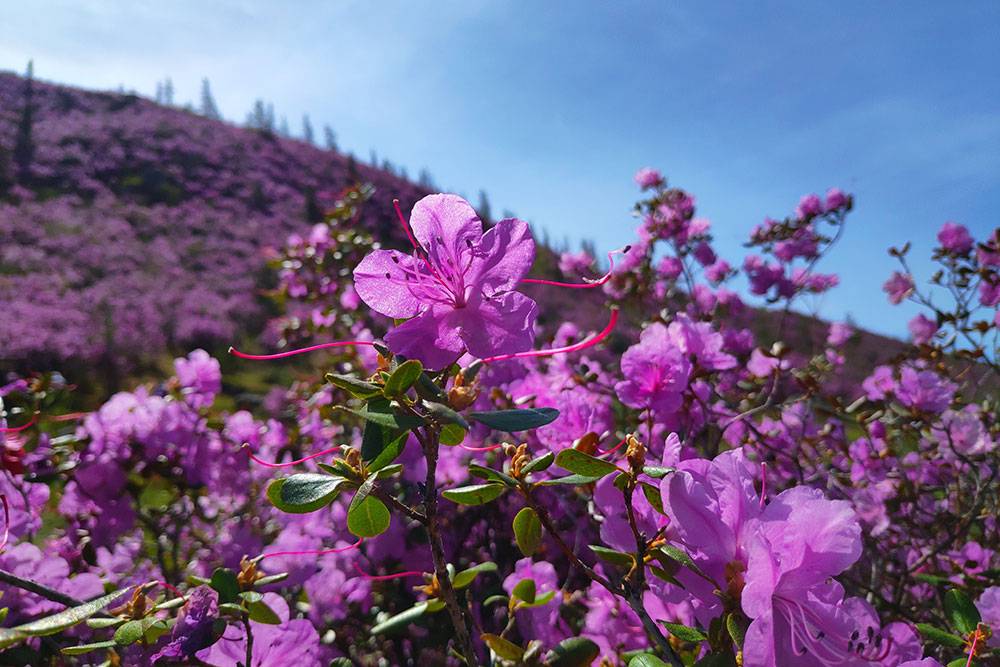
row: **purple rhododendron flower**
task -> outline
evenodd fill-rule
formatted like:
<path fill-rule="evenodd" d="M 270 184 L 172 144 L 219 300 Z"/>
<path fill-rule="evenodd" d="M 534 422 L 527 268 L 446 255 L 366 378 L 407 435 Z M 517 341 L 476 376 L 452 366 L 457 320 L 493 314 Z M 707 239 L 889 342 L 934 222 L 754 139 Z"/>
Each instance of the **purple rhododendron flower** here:
<path fill-rule="evenodd" d="M 647 408 L 660 413 L 669 413 L 678 409 L 691 371 L 691 365 L 669 334 L 667 327 L 660 323 L 653 323 L 642 332 L 639 343 L 631 347 L 621 357 L 621 370 L 625 379 L 614 386 L 623 404 L 638 409 Z"/>
<path fill-rule="evenodd" d="M 527 224 L 517 219 L 504 219 L 484 234 L 480 219 L 469 203 L 456 195 L 436 194 L 421 199 L 413 208 L 410 223 L 413 235 L 423 248 L 410 255 L 392 250 L 376 250 L 365 257 L 354 271 L 355 288 L 363 301 L 375 311 L 392 318 L 411 318 L 388 333 L 384 339 L 395 353 L 419 360 L 431 369 L 440 369 L 455 361 L 466 351 L 479 358 L 528 350 L 533 344 L 537 305 L 533 300 L 513 290 L 530 269 L 534 260 L 535 245 Z"/>
<path fill-rule="evenodd" d="M 827 344 L 834 347 L 840 347 L 850 339 L 855 330 L 848 324 L 840 322 L 835 322 L 830 325 L 827 338 Z"/>
<path fill-rule="evenodd" d="M 887 293 L 890 303 L 896 306 L 912 293 L 914 289 L 914 283 L 912 278 L 909 274 L 905 274 L 898 272 L 894 272 L 890 278 L 883 284 L 883 290 Z"/>
<path fill-rule="evenodd" d="M 975 604 L 981 616 L 982 622 L 989 626 L 993 632 L 988 644 L 992 648 L 1000 648 L 1000 586 L 995 586 L 986 589 L 978 599 Z"/>
<path fill-rule="evenodd" d="M 658 170 L 649 167 L 645 167 L 637 171 L 634 177 L 635 182 L 643 189 L 655 187 L 663 182 L 663 178 L 661 174 Z"/>
<path fill-rule="evenodd" d="M 213 644 L 213 625 L 218 615 L 218 597 L 216 592 L 208 586 L 199 586 L 191 591 L 187 600 L 178 615 L 177 621 L 172 630 L 170 641 L 151 658 L 154 662 L 161 658 L 176 660 L 189 659 L 197 652 Z"/>
<path fill-rule="evenodd" d="M 185 358 L 177 358 L 174 363 L 177 380 L 180 384 L 186 400 L 191 406 L 197 408 L 206 407 L 214 401 L 215 397 L 221 390 L 221 371 L 219 362 L 202 349 L 196 349 Z"/>
<path fill-rule="evenodd" d="M 938 329 L 936 322 L 928 318 L 921 313 L 917 315 L 909 321 L 908 328 L 913 338 L 914 343 L 922 345 L 929 343 Z"/>
<path fill-rule="evenodd" d="M 289 608 L 285 600 L 275 593 L 265 593 L 263 601 L 276 613 L 281 622 L 277 626 L 250 621 L 253 635 L 252 662 L 244 667 L 285 667 L 292 665 L 312 666 L 320 664 L 320 639 L 315 627 L 306 619 L 290 620 Z M 229 625 L 221 639 L 210 647 L 196 653 L 199 659 L 215 667 L 229 667 L 246 661 L 246 642 L 243 628 L 235 625 Z"/>
<path fill-rule="evenodd" d="M 951 253 L 958 254 L 964 254 L 968 252 L 972 249 L 974 242 L 968 230 L 965 226 L 950 221 L 944 223 L 938 233 L 937 238 L 943 249 Z"/>

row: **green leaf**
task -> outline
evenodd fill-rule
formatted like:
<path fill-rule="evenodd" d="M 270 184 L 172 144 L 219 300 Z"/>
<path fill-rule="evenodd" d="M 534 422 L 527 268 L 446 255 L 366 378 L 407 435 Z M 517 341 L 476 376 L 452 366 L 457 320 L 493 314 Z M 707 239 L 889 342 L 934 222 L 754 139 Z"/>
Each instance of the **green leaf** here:
<path fill-rule="evenodd" d="M 413 386 L 423 372 L 423 367 L 420 361 L 411 359 L 404 362 L 395 368 L 386 382 L 384 389 L 384 393 L 388 396 L 401 396 Z"/>
<path fill-rule="evenodd" d="M 593 483 L 599 480 L 601 477 L 594 477 L 585 475 L 573 474 L 566 476 L 542 481 L 540 484 L 544 486 L 561 485 L 584 485 Z"/>
<path fill-rule="evenodd" d="M 500 471 L 474 463 L 469 465 L 469 472 L 473 475 L 487 480 L 504 484 L 513 487 L 517 485 L 517 481 L 508 475 Z"/>
<path fill-rule="evenodd" d="M 963 647 L 965 642 L 963 638 L 925 623 L 917 623 L 916 626 L 922 637 L 929 641 L 945 646 L 956 647 Z"/>
<path fill-rule="evenodd" d="M 539 596 L 536 594 L 534 601 L 530 603 L 524 602 L 518 604 L 518 608 L 533 608 L 543 606 L 551 601 L 555 597 L 556 591 L 552 590 Z"/>
<path fill-rule="evenodd" d="M 424 401 L 424 407 L 437 421 L 458 426 L 467 431 L 471 428 L 466 419 L 460 414 L 448 406 L 442 403 L 431 401 Z"/>
<path fill-rule="evenodd" d="M 981 619 L 980 613 L 969 597 L 959 590 L 953 588 L 946 592 L 944 598 L 944 611 L 951 624 L 960 634 L 965 635 L 975 630 Z"/>
<path fill-rule="evenodd" d="M 555 455 L 550 451 L 531 460 L 521 468 L 522 474 L 542 471 L 551 466 L 555 459 Z"/>
<path fill-rule="evenodd" d="M 390 512 L 378 498 L 369 495 L 360 504 L 349 509 L 347 519 L 348 530 L 355 536 L 369 538 L 379 535 L 387 530 L 390 524 Z"/>
<path fill-rule="evenodd" d="M 438 402 L 446 401 L 447 397 L 441 389 L 425 371 L 418 379 L 414 387 L 418 395 L 423 399 Z"/>
<path fill-rule="evenodd" d="M 741 614 L 737 613 L 728 613 L 725 618 L 726 627 L 730 636 L 737 645 L 742 648 L 744 643 L 745 637 L 749 624 L 749 620 Z"/>
<path fill-rule="evenodd" d="M 393 431 L 374 425 L 368 424 L 380 432 L 378 436 L 384 444 L 380 444 L 378 454 L 373 457 L 367 467 L 370 472 L 378 471 L 395 461 L 404 450 L 410 433 L 409 431 Z M 363 440 L 362 453 L 362 458 L 368 461 L 364 456 L 364 442 Z M 366 435 L 368 430 L 366 427 Z"/>
<path fill-rule="evenodd" d="M 674 472 L 675 468 L 654 466 L 644 466 L 643 471 L 645 474 L 656 479 L 660 479 Z"/>
<path fill-rule="evenodd" d="M 634 656 L 628 663 L 628 667 L 667 667 L 666 663 L 655 656 L 647 653 Z"/>
<path fill-rule="evenodd" d="M 574 637 L 562 641 L 545 655 L 545 663 L 547 667 L 589 667 L 598 656 L 600 652 L 598 645 L 591 640 L 581 637 Z"/>
<path fill-rule="evenodd" d="M 213 571 L 210 582 L 210 587 L 218 593 L 219 602 L 224 603 L 234 603 L 238 601 L 240 589 L 236 574 L 232 570 L 225 568 L 218 568 Z"/>
<path fill-rule="evenodd" d="M 631 554 L 596 545 L 589 545 L 589 548 L 600 558 L 615 565 L 625 568 L 631 568 L 635 562 L 635 557 Z"/>
<path fill-rule="evenodd" d="M 377 475 L 373 474 L 368 477 L 360 486 L 352 499 L 348 509 L 348 514 L 355 510 L 369 495 L 371 492 L 377 479 Z"/>
<path fill-rule="evenodd" d="M 513 597 L 528 603 L 534 603 L 536 596 L 536 584 L 533 579 L 527 578 L 528 579 L 523 579 L 517 583 L 511 592 Z"/>
<path fill-rule="evenodd" d="M 388 428 L 400 430 L 409 430 L 424 424 L 424 419 L 406 414 L 398 414 L 390 408 L 384 412 L 373 409 L 381 406 L 381 399 L 372 399 L 364 409 L 355 409 L 342 406 L 338 406 L 339 409 L 349 412 L 365 420 Z"/>
<path fill-rule="evenodd" d="M 460 589 L 467 587 L 475 580 L 480 573 L 489 572 L 494 572 L 498 569 L 496 563 L 490 562 L 484 562 L 456 573 L 452 582 L 453 588 Z"/>
<path fill-rule="evenodd" d="M 652 507 L 660 514 L 667 515 L 665 513 L 659 488 L 651 484 L 644 482 L 640 482 L 640 486 L 645 497 Z"/>
<path fill-rule="evenodd" d="M 259 600 L 249 604 L 248 609 L 250 620 L 260 623 L 272 625 L 280 625 L 282 621 L 280 617 L 263 601 Z"/>
<path fill-rule="evenodd" d="M 621 472 L 614 464 L 591 456 L 576 449 L 568 448 L 559 452 L 555 459 L 556 465 L 577 474 L 589 477 L 600 478 L 612 473 Z"/>
<path fill-rule="evenodd" d="M 329 373 L 324 377 L 330 383 L 346 391 L 356 397 L 364 399 L 376 396 L 382 393 L 382 388 L 375 384 L 357 379 L 355 376 Z"/>
<path fill-rule="evenodd" d="M 458 504 L 473 506 L 480 505 L 493 501 L 503 493 L 508 488 L 503 485 L 495 483 L 471 485 L 442 491 L 441 496 Z"/>
<path fill-rule="evenodd" d="M 536 511 L 530 507 L 523 507 L 516 515 L 513 521 L 513 529 L 517 545 L 524 556 L 529 557 L 538 549 L 542 540 L 542 525 Z"/>
<path fill-rule="evenodd" d="M 470 418 L 495 430 L 506 432 L 516 432 L 533 429 L 546 425 L 554 421 L 559 415 L 559 411 L 553 408 L 531 408 L 527 409 L 506 410 L 487 412 L 473 412 L 469 414 Z"/>
<path fill-rule="evenodd" d="M 300 473 L 272 481 L 268 486 L 266 495 L 275 507 L 287 513 L 307 513 L 315 511 L 329 505 L 339 495 L 341 485 L 347 482 L 344 478 L 325 474 L 313 473 Z"/>
<path fill-rule="evenodd" d="M 395 475 L 403 470 L 403 464 L 395 464 L 389 465 L 380 469 L 375 473 L 378 480 L 381 480 Z"/>
<path fill-rule="evenodd" d="M 440 438 L 441 444 L 448 446 L 457 446 L 463 442 L 467 434 L 466 430 L 456 424 L 446 424 L 441 427 Z"/>
<path fill-rule="evenodd" d="M 86 625 L 94 629 L 103 629 L 117 626 L 126 621 L 126 619 L 115 617 L 108 618 L 104 617 L 97 618 L 91 618 L 86 620 Z"/>
<path fill-rule="evenodd" d="M 254 582 L 254 587 L 261 587 L 282 581 L 288 578 L 289 574 L 288 572 L 282 572 L 272 575 L 264 576 Z"/>
<path fill-rule="evenodd" d="M 505 660 L 516 662 L 520 662 L 524 654 L 524 650 L 519 646 L 497 635 L 486 633 L 480 635 L 481 640 L 499 657 Z"/>
<path fill-rule="evenodd" d="M 409 625 L 427 612 L 428 602 L 420 602 L 414 606 L 400 613 L 395 615 L 371 628 L 370 634 L 374 635 L 383 634 L 399 630 Z"/>
<path fill-rule="evenodd" d="M 130 586 L 78 606 L 69 608 L 53 615 L 11 628 L 0 628 L 0 648 L 6 648 L 28 637 L 37 636 L 44 636 L 57 633 L 82 622 L 114 602 L 131 590 Z"/>
<path fill-rule="evenodd" d="M 66 655 L 80 655 L 97 650 L 111 648 L 117 646 L 116 641 L 103 641 L 95 643 L 62 648 L 61 652 Z"/>
<path fill-rule="evenodd" d="M 657 549 L 670 559 L 677 562 L 691 570 L 700 573 L 700 568 L 695 564 L 693 560 L 686 552 L 679 548 L 672 545 L 662 545 Z"/>
<path fill-rule="evenodd" d="M 664 621 L 659 621 L 669 632 L 672 635 L 683 641 L 694 643 L 698 643 L 707 640 L 707 636 L 697 629 L 681 624 L 671 623 Z"/>

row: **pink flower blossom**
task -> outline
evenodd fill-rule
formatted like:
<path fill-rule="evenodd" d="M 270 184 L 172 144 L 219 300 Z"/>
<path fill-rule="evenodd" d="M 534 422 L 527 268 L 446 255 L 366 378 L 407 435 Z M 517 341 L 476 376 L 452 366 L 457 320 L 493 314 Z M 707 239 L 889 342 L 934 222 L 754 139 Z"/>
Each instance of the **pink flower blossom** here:
<path fill-rule="evenodd" d="M 635 182 L 643 189 L 647 189 L 655 187 L 663 183 L 663 177 L 659 171 L 649 167 L 645 167 L 637 171 L 634 177 Z"/>
<path fill-rule="evenodd" d="M 943 224 L 937 235 L 938 240 L 944 250 L 950 253 L 963 255 L 969 252 L 974 245 L 974 241 L 966 227 L 950 221 Z"/>
<path fill-rule="evenodd" d="M 897 305 L 910 295 L 914 289 L 914 285 L 912 277 L 908 274 L 904 274 L 899 272 L 894 272 L 890 278 L 883 284 L 883 290 L 887 293 L 890 303 Z"/>
<path fill-rule="evenodd" d="M 438 194 L 425 197 L 414 206 L 410 221 L 413 237 L 422 247 L 411 255 L 392 250 L 376 250 L 365 257 L 354 271 L 355 288 L 363 301 L 375 311 L 392 318 L 411 318 L 390 331 L 385 338 L 390 349 L 399 354 L 422 361 L 428 368 L 441 369 L 455 361 L 466 351 L 479 358 L 528 350 L 533 344 L 537 305 L 533 300 L 513 290 L 530 269 L 534 259 L 535 245 L 527 224 L 517 219 L 504 219 L 484 234 L 480 219 L 469 203 L 455 195 Z"/>

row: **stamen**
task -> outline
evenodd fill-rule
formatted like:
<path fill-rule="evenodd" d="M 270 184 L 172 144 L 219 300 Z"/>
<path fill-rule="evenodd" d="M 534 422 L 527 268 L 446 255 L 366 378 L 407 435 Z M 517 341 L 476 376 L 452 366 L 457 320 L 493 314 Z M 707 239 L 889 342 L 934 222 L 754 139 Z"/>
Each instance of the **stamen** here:
<path fill-rule="evenodd" d="M 398 199 L 393 199 L 393 204 L 398 218 L 411 244 L 414 249 L 419 251 L 422 249 L 414 237 L 400 207 L 400 203 Z"/>
<path fill-rule="evenodd" d="M 20 426 L 16 427 L 8 427 L 0 428 L 0 433 L 17 433 L 25 430 L 37 423 L 36 415 L 32 415 L 32 417 L 29 422 Z"/>
<path fill-rule="evenodd" d="M 370 341 L 336 341 L 311 346 L 304 348 L 274 354 L 264 355 L 258 355 L 243 353 L 230 346 L 228 352 L 237 357 L 250 360 L 277 360 L 322 349 L 349 346 L 374 346 L 374 343 Z"/>
<path fill-rule="evenodd" d="M 374 581 L 383 581 L 414 576 L 418 576 L 422 577 L 424 573 L 420 571 L 406 571 L 392 574 L 382 575 L 372 575 L 364 572 L 356 562 L 353 565 L 354 568 L 363 579 Z"/>
<path fill-rule="evenodd" d="M 184 599 L 187 597 L 182 592 L 172 585 L 164 581 L 158 580 L 147 583 L 142 587 L 149 588 L 159 586 L 173 593 L 177 597 Z"/>
<path fill-rule="evenodd" d="M 85 412 L 74 412 L 70 413 L 48 417 L 49 420 L 58 422 L 69 421 L 74 421 L 85 418 L 91 413 Z"/>
<path fill-rule="evenodd" d="M 303 463 L 312 459 L 340 451 L 340 446 L 332 447 L 313 454 L 309 455 L 297 460 L 281 463 L 274 463 L 263 460 L 254 455 L 250 448 L 250 443 L 245 443 L 240 447 L 246 450 L 251 460 L 259 464 L 269 468 L 282 468 L 289 467 Z"/>
<path fill-rule="evenodd" d="M 357 542 L 351 545 L 344 547 L 321 550 L 312 550 L 292 551 L 274 552 L 262 555 L 258 558 L 261 560 L 272 557 L 285 556 L 314 555 L 319 556 L 329 554 L 346 552 L 358 548 L 365 539 L 360 537 Z"/>
<path fill-rule="evenodd" d="M 978 640 L 980 636 L 980 632 L 977 626 L 973 636 L 973 640 L 971 645 L 969 655 L 966 663 L 966 667 L 971 667 L 972 662 L 973 658 L 976 654 L 976 648 Z"/>
<path fill-rule="evenodd" d="M 492 451 L 502 447 L 503 443 L 481 447 L 476 447 L 465 445 L 464 443 L 460 443 L 459 446 L 464 449 L 468 451 L 477 452 L 481 452 Z"/>
<path fill-rule="evenodd" d="M 631 246 L 625 246 L 624 248 L 611 251 L 607 254 L 610 266 L 608 271 L 605 275 L 598 279 L 591 279 L 583 278 L 584 283 L 568 283 L 539 279 L 523 279 L 519 282 L 526 283 L 580 289 L 589 289 L 598 287 L 604 285 L 611 279 L 614 269 L 614 254 L 626 254 L 631 248 Z"/>
<path fill-rule="evenodd" d="M 613 453 L 621 448 L 627 442 L 628 436 L 626 436 L 616 445 L 610 449 L 606 450 L 598 450 L 600 454 L 599 458 Z"/>
<path fill-rule="evenodd" d="M 617 323 L 619 312 L 617 307 L 612 307 L 609 324 L 599 333 L 591 338 L 572 345 L 562 347 L 493 356 L 482 359 L 483 364 L 520 358 L 544 357 L 579 351 L 596 345 L 609 336 Z"/>
<path fill-rule="evenodd" d="M 4 550 L 9 540 L 10 518 L 9 504 L 5 494 L 0 494 L 0 503 L 2 503 L 4 515 L 4 528 L 2 538 L 0 538 L 0 553 Z"/>

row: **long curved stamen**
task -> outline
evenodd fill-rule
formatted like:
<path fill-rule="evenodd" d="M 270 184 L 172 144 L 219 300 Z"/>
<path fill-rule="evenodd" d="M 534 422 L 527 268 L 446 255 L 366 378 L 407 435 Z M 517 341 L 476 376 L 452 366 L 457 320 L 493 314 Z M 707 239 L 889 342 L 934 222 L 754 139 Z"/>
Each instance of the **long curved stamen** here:
<path fill-rule="evenodd" d="M 392 574 L 382 575 L 372 575 L 364 572 L 357 563 L 354 563 L 354 568 L 362 578 L 372 581 L 383 581 L 414 576 L 422 576 L 425 574 L 420 571 L 406 571 Z"/>
<path fill-rule="evenodd" d="M 966 667 L 971 667 L 972 661 L 976 653 L 976 648 L 977 644 L 980 634 L 978 627 L 977 627 L 974 633 L 973 640 L 970 649 L 969 655 L 966 663 Z"/>
<path fill-rule="evenodd" d="M 399 199 L 393 199 L 393 205 L 398 218 L 412 246 L 416 250 L 421 251 L 422 249 L 415 239 L 409 226 L 401 209 Z"/>
<path fill-rule="evenodd" d="M 32 415 L 32 417 L 29 422 L 20 426 L 16 427 L 8 427 L 0 428 L 0 433 L 17 433 L 25 430 L 29 428 L 37 423 L 36 415 Z"/>
<path fill-rule="evenodd" d="M 370 341 L 337 341 L 319 344 L 303 348 L 274 354 L 264 355 L 257 355 L 244 353 L 239 351 L 232 347 L 229 347 L 228 352 L 237 357 L 250 360 L 276 360 L 307 353 L 318 350 L 330 348 L 349 346 L 367 346 L 371 347 L 375 344 Z"/>
<path fill-rule="evenodd" d="M 0 553 L 4 550 L 9 540 L 10 520 L 10 514 L 8 501 L 5 494 L 0 494 L 0 503 L 2 503 L 4 515 L 4 528 L 2 538 L 0 538 Z"/>
<path fill-rule="evenodd" d="M 259 464 L 269 468 L 285 468 L 300 464 L 310 460 L 316 458 L 340 451 L 340 446 L 332 447 L 304 457 L 300 459 L 282 463 L 274 463 L 263 460 L 259 458 L 251 451 L 249 443 L 244 443 L 241 448 L 247 451 L 250 459 Z"/>
<path fill-rule="evenodd" d="M 468 451 L 477 452 L 486 452 L 495 450 L 499 448 L 503 447 L 503 443 L 481 447 L 476 447 L 465 445 L 464 443 L 460 443 L 459 446 L 464 449 Z"/>
<path fill-rule="evenodd" d="M 562 347 L 500 355 L 485 358 L 481 360 L 484 364 L 520 358 L 544 357 L 579 351 L 596 345 L 609 336 L 617 323 L 619 312 L 617 307 L 612 307 L 609 324 L 599 333 L 591 338 L 572 345 Z"/>
<path fill-rule="evenodd" d="M 186 597 L 179 589 L 165 581 L 157 580 L 145 584 L 144 588 L 159 586 L 173 593 L 177 597 L 184 599 L 186 599 Z"/>
<path fill-rule="evenodd" d="M 329 554 L 344 552 L 359 548 L 365 538 L 359 538 L 357 542 L 349 546 L 322 550 L 311 550 L 291 551 L 275 552 L 264 554 L 259 557 L 261 560 L 272 557 L 285 556 L 313 555 L 318 556 Z"/>
<path fill-rule="evenodd" d="M 599 454 L 599 457 L 601 457 L 609 455 L 620 449 L 627 441 L 628 435 L 617 444 L 613 447 L 607 450 L 598 450 Z"/>
<path fill-rule="evenodd" d="M 604 285 L 611 279 L 614 269 L 614 255 L 619 254 L 625 254 L 631 249 L 630 245 L 623 248 L 611 251 L 607 254 L 610 266 L 608 271 L 605 275 L 598 279 L 590 279 L 584 278 L 584 283 L 569 283 L 539 279 L 521 279 L 521 283 L 535 284 L 578 289 L 592 289 Z"/>

